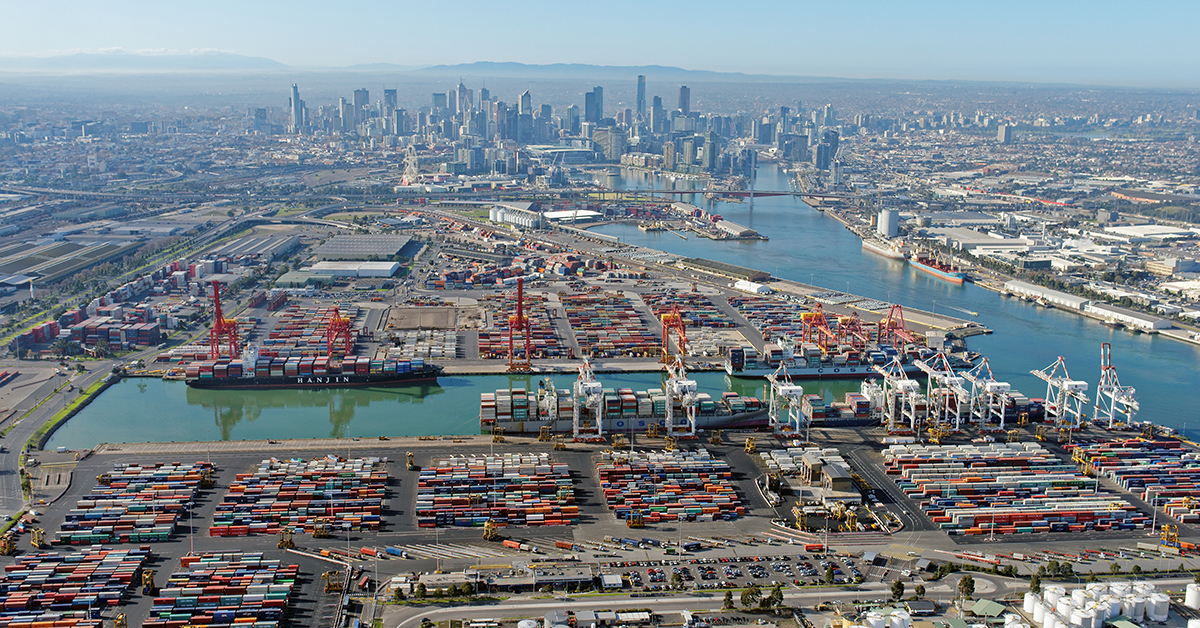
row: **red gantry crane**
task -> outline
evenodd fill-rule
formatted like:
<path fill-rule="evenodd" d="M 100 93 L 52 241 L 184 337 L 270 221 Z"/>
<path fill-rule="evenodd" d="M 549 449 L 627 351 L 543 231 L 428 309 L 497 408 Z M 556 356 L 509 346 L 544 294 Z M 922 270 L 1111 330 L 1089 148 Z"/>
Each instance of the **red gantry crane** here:
<path fill-rule="evenodd" d="M 662 356 L 660 362 L 666 364 L 672 362 L 670 347 L 670 333 L 675 331 L 680 360 L 684 359 L 686 355 L 686 347 L 687 341 L 685 324 L 678 305 L 674 305 L 671 310 L 662 314 L 661 319 L 663 329 L 662 336 Z"/>
<path fill-rule="evenodd" d="M 907 329 L 902 308 L 899 304 L 894 304 L 889 311 L 888 315 L 878 323 L 878 342 L 896 344 L 901 340 L 910 343 L 920 342 L 917 336 Z"/>
<path fill-rule="evenodd" d="M 209 346 L 209 354 L 210 360 L 217 360 L 221 358 L 222 338 L 228 339 L 229 358 L 237 358 L 239 351 L 236 320 L 226 319 L 223 314 L 220 299 L 220 282 L 212 280 L 214 308 L 213 321 L 210 333 Z"/>
<path fill-rule="evenodd" d="M 531 353 L 531 327 L 529 319 L 525 316 L 523 296 L 523 277 L 517 277 L 517 298 L 515 314 L 510 316 L 508 320 L 508 372 L 519 373 L 532 372 Z M 523 337 L 524 353 L 521 357 L 516 354 L 514 342 L 514 330 Z"/>
<path fill-rule="evenodd" d="M 326 356 L 333 356 L 333 350 L 337 345 L 339 338 L 344 342 L 344 348 L 343 355 L 351 355 L 353 342 L 349 319 L 341 316 L 338 307 L 334 306 L 332 310 L 331 317 L 326 330 Z"/>

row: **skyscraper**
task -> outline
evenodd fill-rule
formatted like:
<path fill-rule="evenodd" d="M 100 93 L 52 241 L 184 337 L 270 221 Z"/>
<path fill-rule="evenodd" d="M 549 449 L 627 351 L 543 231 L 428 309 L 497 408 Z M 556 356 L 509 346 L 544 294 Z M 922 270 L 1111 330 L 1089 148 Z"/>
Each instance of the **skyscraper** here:
<path fill-rule="evenodd" d="M 1013 144 L 1013 127 L 1010 125 L 999 125 L 997 137 L 998 142 L 1002 144 Z"/>
<path fill-rule="evenodd" d="M 364 88 L 354 90 L 353 97 L 353 103 L 355 118 L 356 122 L 361 121 L 365 116 L 366 108 L 369 104 L 369 90 Z"/>
<path fill-rule="evenodd" d="M 645 82 L 645 75 L 639 75 L 637 79 L 636 106 L 637 121 L 642 122 L 646 117 L 646 105 Z"/>
<path fill-rule="evenodd" d="M 604 118 L 603 88 L 597 85 L 593 90 L 596 110 L 596 122 Z"/>
<path fill-rule="evenodd" d="M 679 94 L 679 104 L 678 108 L 686 117 L 690 112 L 690 88 L 685 85 L 680 87 Z"/>
<path fill-rule="evenodd" d="M 460 77 L 460 82 L 456 89 L 456 98 L 457 110 L 461 113 L 465 113 L 470 111 L 472 106 L 470 99 L 470 91 L 465 87 Z"/>
<path fill-rule="evenodd" d="M 384 89 L 384 101 L 385 113 L 389 115 L 398 108 L 397 89 Z"/>
<path fill-rule="evenodd" d="M 530 92 L 527 90 L 521 94 L 519 102 L 519 114 L 532 114 L 532 101 Z"/>
<path fill-rule="evenodd" d="M 304 109 L 303 102 L 300 98 L 297 84 L 293 84 L 291 90 L 290 106 L 291 114 L 291 120 L 290 129 L 291 133 L 299 134 L 304 126 Z"/>
<path fill-rule="evenodd" d="M 658 133 L 663 131 L 666 121 L 665 111 L 662 104 L 662 100 L 660 96 L 653 96 L 652 105 L 650 111 L 650 127 L 652 133 Z"/>

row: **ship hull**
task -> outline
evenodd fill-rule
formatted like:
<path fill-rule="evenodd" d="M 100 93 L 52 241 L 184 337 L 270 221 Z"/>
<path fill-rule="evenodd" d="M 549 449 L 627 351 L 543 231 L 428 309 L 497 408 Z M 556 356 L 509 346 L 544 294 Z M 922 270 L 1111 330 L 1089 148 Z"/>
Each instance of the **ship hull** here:
<path fill-rule="evenodd" d="M 880 243 L 864 239 L 862 242 L 862 248 L 865 250 L 889 259 L 900 260 L 906 259 L 907 256 L 902 252 L 883 245 Z"/>
<path fill-rule="evenodd" d="M 767 409 L 751 412 L 728 414 L 700 415 L 696 417 L 696 426 L 698 430 L 704 430 L 738 428 L 754 428 L 768 425 Z M 510 421 L 481 424 L 481 431 L 490 431 L 493 426 L 504 428 L 506 433 L 539 433 L 541 427 L 550 427 L 553 433 L 571 433 L 573 429 L 572 420 L 559 418 L 552 420 L 531 419 L 523 421 Z M 604 419 L 602 425 L 605 433 L 645 432 L 653 423 L 663 427 L 666 419 L 659 417 L 648 417 L 636 416 L 617 419 L 609 418 Z"/>
<path fill-rule="evenodd" d="M 820 367 L 799 367 L 788 364 L 788 375 L 794 381 L 832 379 L 859 380 L 877 378 L 882 376 L 870 365 L 824 365 Z M 764 378 L 776 372 L 777 367 L 751 367 L 736 371 L 726 362 L 726 373 L 731 376 L 743 378 Z M 912 364 L 904 364 L 904 371 L 911 376 L 920 376 L 925 375 L 919 368 Z"/>
<path fill-rule="evenodd" d="M 942 280 L 952 283 L 962 285 L 965 280 L 965 274 L 957 271 L 952 272 L 939 269 L 921 262 L 914 258 L 910 258 L 909 263 L 915 268 Z"/>
<path fill-rule="evenodd" d="M 209 378 L 192 378 L 186 380 L 187 385 L 195 388 L 218 389 L 305 389 L 402 386 L 427 382 L 435 382 L 442 371 L 437 369 L 420 372 L 377 374 L 342 374 L 319 376 L 308 375 L 265 377 Z"/>

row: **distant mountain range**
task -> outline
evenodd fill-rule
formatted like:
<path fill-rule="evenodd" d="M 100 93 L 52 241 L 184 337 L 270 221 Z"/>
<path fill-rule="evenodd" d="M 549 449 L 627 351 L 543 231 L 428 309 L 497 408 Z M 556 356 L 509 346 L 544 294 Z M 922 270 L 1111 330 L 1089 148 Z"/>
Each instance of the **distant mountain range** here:
<path fill-rule="evenodd" d="M 528 64 L 512 62 L 480 62 L 450 65 L 421 66 L 386 63 L 357 64 L 345 67 L 293 67 L 264 57 L 254 57 L 229 53 L 155 54 L 128 52 L 104 52 L 42 57 L 0 57 L 0 72 L 45 73 L 150 73 L 193 72 L 350 72 L 411 74 L 423 76 L 460 76 L 535 79 L 626 79 L 632 75 L 645 74 L 658 79 L 685 79 L 695 81 L 767 82 L 799 79 L 809 81 L 833 80 L 816 77 L 790 77 L 684 69 L 676 67 L 654 65 L 636 66 L 615 66 L 584 64 Z"/>

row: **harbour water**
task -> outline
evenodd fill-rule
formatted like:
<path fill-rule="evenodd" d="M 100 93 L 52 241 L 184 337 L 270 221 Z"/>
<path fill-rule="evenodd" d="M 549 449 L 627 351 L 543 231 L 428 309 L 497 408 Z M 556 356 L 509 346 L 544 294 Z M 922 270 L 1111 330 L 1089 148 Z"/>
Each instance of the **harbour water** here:
<path fill-rule="evenodd" d="M 1121 383 L 1136 387 L 1141 405 L 1140 417 L 1200 438 L 1200 389 L 1194 385 L 1200 376 L 1200 347 L 1162 337 L 1109 328 L 1098 321 L 1002 296 L 972 284 L 953 285 L 912 268 L 905 261 L 888 259 L 862 250 L 860 240 L 839 222 L 793 197 L 755 198 L 752 209 L 749 203 L 713 202 L 698 194 L 682 198 L 768 236 L 770 241 L 714 241 L 692 237 L 685 241 L 666 232 L 642 232 L 633 225 L 619 224 L 600 226 L 594 230 L 620 237 L 622 241 L 687 256 L 703 257 L 767 271 L 779 277 L 974 320 L 994 330 L 994 335 L 972 337 L 967 344 L 988 357 L 994 376 L 1031 397 L 1044 397 L 1047 386 L 1028 371 L 1051 365 L 1060 356 L 1064 356 L 1072 378 L 1088 381 L 1092 399 L 1100 373 L 1100 345 L 1109 341 Z M 643 171 L 622 171 L 618 183 L 628 189 L 703 189 L 704 182 L 684 180 L 664 181 Z M 774 164 L 760 166 L 756 186 L 758 190 L 789 190 L 787 175 Z"/>
<path fill-rule="evenodd" d="M 1065 356 L 1072 378 L 1089 381 L 1093 398 L 1099 374 L 1100 343 L 1110 341 L 1122 383 L 1137 387 L 1143 417 L 1200 438 L 1200 422 L 1194 419 L 1200 406 L 1200 390 L 1194 384 L 1200 374 L 1200 348 L 1165 338 L 1111 329 L 1097 321 L 997 295 L 974 285 L 951 285 L 894 260 L 863 251 L 857 237 L 832 218 L 791 197 L 755 198 L 753 210 L 748 203 L 711 202 L 699 194 L 684 198 L 771 237 L 769 241 L 714 241 L 692 237 L 686 241 L 666 232 L 642 232 L 634 225 L 607 225 L 596 229 L 629 242 L 687 256 L 704 257 L 768 271 L 776 276 L 966 318 L 978 311 L 978 320 L 996 334 L 971 338 L 968 345 L 989 357 L 995 377 L 1032 397 L 1044 397 L 1046 385 L 1028 372 L 1049 365 L 1059 356 Z M 108 390 L 52 436 L 48 446 L 90 447 L 102 442 L 188 441 L 323 437 L 359 437 L 478 433 L 478 393 L 511 386 L 537 388 L 537 377 L 498 376 L 442 377 L 437 385 L 381 389 L 245 391 L 188 389 L 183 383 L 144 379 L 126 380 Z M 716 396 L 727 389 L 765 399 L 761 380 L 731 379 L 720 373 L 697 373 L 700 389 Z M 605 387 L 644 390 L 662 385 L 658 373 L 599 375 Z M 670 186 L 643 172 L 625 172 L 609 181 L 631 189 Z M 760 167 L 757 190 L 788 189 L 786 174 L 773 164 Z M 854 382 L 805 383 L 806 392 L 820 392 L 829 402 L 858 387 Z M 564 374 L 555 379 L 556 387 L 569 387 L 574 375 Z M 703 182 L 677 181 L 679 185 L 703 186 Z"/>
<path fill-rule="evenodd" d="M 126 379 L 111 387 L 53 435 L 47 447 L 89 448 L 101 443 L 277 439 L 294 438 L 460 435 L 479 433 L 479 394 L 507 387 L 537 389 L 543 376 L 511 375 L 440 377 L 437 384 L 402 387 L 307 390 L 220 390 L 191 388 L 182 382 L 143 378 Z M 729 378 L 723 373 L 693 373 L 701 391 L 717 396 L 727 390 L 764 399 L 763 380 Z M 659 373 L 607 373 L 596 376 L 606 388 L 629 387 L 639 391 L 662 386 Z M 824 394 L 828 400 L 841 399 L 846 391 L 857 390 L 858 383 L 832 380 L 811 391 Z M 574 374 L 547 377 L 556 388 L 568 388 L 575 380 Z"/>

